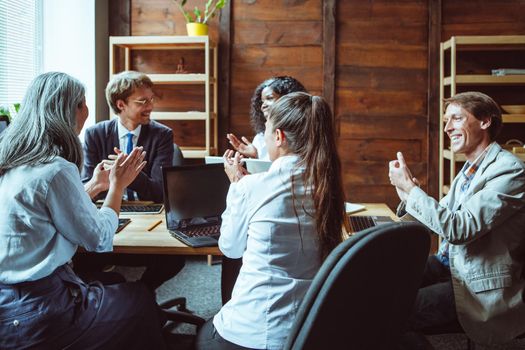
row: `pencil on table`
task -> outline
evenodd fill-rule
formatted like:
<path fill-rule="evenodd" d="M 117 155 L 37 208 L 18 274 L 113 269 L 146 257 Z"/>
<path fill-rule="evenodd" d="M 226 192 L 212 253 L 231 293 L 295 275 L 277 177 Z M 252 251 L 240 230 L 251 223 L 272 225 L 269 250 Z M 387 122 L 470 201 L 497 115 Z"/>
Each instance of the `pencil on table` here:
<path fill-rule="evenodd" d="M 158 221 L 152 224 L 147 230 L 147 231 L 151 231 L 156 228 L 156 227 L 162 223 L 162 220 L 158 220 Z"/>

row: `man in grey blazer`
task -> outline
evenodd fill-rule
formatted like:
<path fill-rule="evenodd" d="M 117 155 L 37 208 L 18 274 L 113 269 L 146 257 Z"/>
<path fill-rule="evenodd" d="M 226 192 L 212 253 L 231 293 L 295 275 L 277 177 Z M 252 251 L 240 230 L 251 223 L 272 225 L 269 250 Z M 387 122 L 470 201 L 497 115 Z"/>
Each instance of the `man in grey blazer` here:
<path fill-rule="evenodd" d="M 109 121 L 100 122 L 86 130 L 84 144 L 84 164 L 82 174 L 82 180 L 86 182 L 90 180 L 97 166 L 103 167 L 105 161 L 109 164 L 116 153 L 122 152 L 129 153 L 133 148 L 141 146 L 146 153 L 145 157 L 146 165 L 124 193 L 124 198 L 128 200 L 136 199 L 163 203 L 162 166 L 171 166 L 174 152 L 173 141 L 173 134 L 171 129 L 150 119 L 155 99 L 152 82 L 147 75 L 133 71 L 124 71 L 114 76 L 106 87 L 106 96 L 109 106 L 118 117 Z M 98 272 L 102 270 L 105 265 L 147 266 L 141 280 L 153 291 L 165 281 L 178 273 L 184 267 L 184 259 L 178 256 L 164 255 L 132 254 L 111 254 L 89 254 L 77 255 L 74 260 L 76 272 L 87 279 L 97 278 L 101 276 Z"/>
<path fill-rule="evenodd" d="M 502 119 L 499 107 L 489 96 L 478 92 L 465 92 L 446 99 L 445 131 L 449 137 L 452 151 L 466 155 L 467 162 L 452 183 L 449 193 L 439 202 L 429 196 L 418 186 L 401 153 L 389 165 L 389 176 L 402 202 L 397 214 L 404 214 L 417 220 L 443 239 L 439 252 L 428 260 L 423 283 L 418 293 L 413 314 L 409 322 L 409 330 L 421 333 L 433 329 L 464 330 L 468 336 L 477 343 L 492 344 L 508 342 L 525 331 L 524 275 L 525 261 L 525 164 L 511 153 L 503 149 L 494 141 L 502 125 Z"/>

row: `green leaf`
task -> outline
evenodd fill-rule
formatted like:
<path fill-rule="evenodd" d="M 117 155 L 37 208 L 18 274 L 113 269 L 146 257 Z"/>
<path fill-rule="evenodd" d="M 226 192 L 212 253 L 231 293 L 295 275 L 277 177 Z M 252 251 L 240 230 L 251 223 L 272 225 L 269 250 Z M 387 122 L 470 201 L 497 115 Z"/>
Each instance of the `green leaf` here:
<path fill-rule="evenodd" d="M 20 106 L 20 103 L 17 103 L 13 104 L 13 105 L 16 112 L 17 113 L 19 112 L 21 104 Z"/>
<path fill-rule="evenodd" d="M 202 19 L 201 18 L 201 12 L 198 8 L 197 6 L 196 6 L 193 12 L 194 12 L 196 18 L 195 19 L 196 22 L 201 23 Z"/>

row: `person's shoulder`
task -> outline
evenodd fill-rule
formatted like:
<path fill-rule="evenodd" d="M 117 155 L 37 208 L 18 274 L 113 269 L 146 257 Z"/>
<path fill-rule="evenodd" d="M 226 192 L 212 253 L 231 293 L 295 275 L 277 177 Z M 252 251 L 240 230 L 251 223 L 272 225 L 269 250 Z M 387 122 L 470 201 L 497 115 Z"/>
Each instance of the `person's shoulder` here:
<path fill-rule="evenodd" d="M 519 158 L 516 155 L 509 151 L 504 149 L 501 149 L 498 153 L 496 157 L 495 165 L 498 167 L 508 168 L 512 168 L 525 170 L 525 163 Z"/>
<path fill-rule="evenodd" d="M 162 132 L 167 132 L 172 133 L 172 129 L 165 125 L 158 122 L 152 119 L 148 125 L 148 127 L 152 130 Z"/>
<path fill-rule="evenodd" d="M 103 133 L 107 134 L 111 133 L 114 128 L 117 119 L 114 119 L 110 120 L 106 120 L 98 122 L 95 124 L 91 126 L 86 129 L 86 133 L 99 133 L 103 132 Z"/>
<path fill-rule="evenodd" d="M 68 177 L 72 174 L 78 173 L 78 169 L 75 164 L 72 163 L 61 157 L 57 156 L 52 159 L 46 162 L 33 167 L 33 171 L 36 177 L 37 177 L 44 181 L 49 181 L 57 176 L 57 174 L 63 174 L 63 176 Z"/>

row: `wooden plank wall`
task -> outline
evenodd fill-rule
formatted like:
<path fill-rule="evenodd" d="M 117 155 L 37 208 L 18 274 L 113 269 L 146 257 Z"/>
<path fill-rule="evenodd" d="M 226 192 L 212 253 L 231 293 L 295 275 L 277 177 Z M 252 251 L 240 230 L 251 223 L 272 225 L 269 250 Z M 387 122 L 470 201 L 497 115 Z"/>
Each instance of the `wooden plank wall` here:
<path fill-rule="evenodd" d="M 251 138 L 254 134 L 249 123 L 250 100 L 254 90 L 265 79 L 278 75 L 289 75 L 299 79 L 310 92 L 320 95 L 323 89 L 322 12 L 322 0 L 287 1 L 277 0 L 267 0 L 261 1 L 253 0 L 251 1 L 233 1 L 232 16 L 233 35 L 231 51 L 231 103 L 230 126 L 233 133 Z"/>
<path fill-rule="evenodd" d="M 323 70 L 323 32 L 330 29 L 323 20 L 323 0 L 232 0 L 227 17 L 231 22 L 229 88 L 229 114 L 228 118 L 230 131 L 240 135 L 253 136 L 249 121 L 249 105 L 253 90 L 262 81 L 270 76 L 287 74 L 298 78 L 313 93 L 321 95 L 325 91 L 335 90 L 335 112 L 340 132 L 339 147 L 343 163 L 345 189 L 350 201 L 386 202 L 393 208 L 399 200 L 389 183 L 387 162 L 394 157 L 397 149 L 404 153 L 414 173 L 421 181 L 424 188 L 433 191 L 438 173 L 428 173 L 435 169 L 437 152 L 432 143 L 437 139 L 435 134 L 437 114 L 435 105 L 429 104 L 428 99 L 435 95 L 437 80 L 429 76 L 433 71 L 429 65 L 436 52 L 435 38 L 448 39 L 451 35 L 508 34 L 525 34 L 525 3 L 521 0 L 487 0 L 467 1 L 445 0 L 406 0 L 400 1 L 378 0 L 363 0 L 328 1 L 332 6 L 335 2 L 335 81 L 330 81 Z M 131 35 L 185 35 L 185 23 L 172 0 L 129 0 L 131 4 Z M 217 41 L 218 29 L 228 25 L 215 19 L 211 22 L 210 36 Z M 200 0 L 188 0 L 189 9 Z"/>
<path fill-rule="evenodd" d="M 340 150 L 343 159 L 344 181 L 349 199 L 354 202 L 385 202 L 395 209 L 398 198 L 388 179 L 388 161 L 395 158 L 396 151 L 402 151 L 414 174 L 426 189 L 427 177 L 426 171 L 427 155 L 427 87 L 428 11 L 427 1 L 395 1 L 384 0 L 370 1 L 351 0 L 338 2 L 337 16 L 337 35 L 336 114 L 341 123 Z"/>

